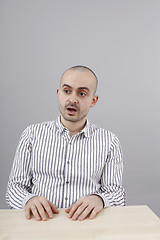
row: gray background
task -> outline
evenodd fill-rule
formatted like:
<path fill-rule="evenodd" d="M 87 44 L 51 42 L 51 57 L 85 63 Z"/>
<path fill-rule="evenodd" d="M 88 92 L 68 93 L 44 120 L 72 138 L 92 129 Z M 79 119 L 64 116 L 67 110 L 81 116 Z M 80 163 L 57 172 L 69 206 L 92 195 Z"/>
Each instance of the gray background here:
<path fill-rule="evenodd" d="M 124 184 L 127 194 L 127 205 L 146 204 L 160 217 L 160 176 L 159 172 L 160 166 L 160 149 L 159 145 L 160 129 L 160 114 L 159 110 L 160 94 L 160 0 L 117 0 L 113 1 L 101 0 L 12 0 L 0 0 L 0 106 L 0 183 L 1 187 L 0 198 L 0 208 L 7 208 L 5 201 L 5 191 L 15 152 L 21 133 L 28 125 L 54 119 L 59 115 L 57 104 L 56 90 L 59 85 L 59 79 L 64 70 L 73 65 L 81 64 L 86 65 L 93 69 L 99 78 L 98 93 L 100 97 L 98 103 L 89 113 L 89 120 L 99 126 L 114 132 L 119 137 L 123 150 L 125 164 L 124 175 Z"/>

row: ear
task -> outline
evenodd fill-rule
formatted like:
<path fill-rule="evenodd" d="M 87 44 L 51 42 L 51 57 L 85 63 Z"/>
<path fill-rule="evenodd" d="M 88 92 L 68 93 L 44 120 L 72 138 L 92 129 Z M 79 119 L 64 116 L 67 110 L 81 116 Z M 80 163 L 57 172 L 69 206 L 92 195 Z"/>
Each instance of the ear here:
<path fill-rule="evenodd" d="M 94 96 L 92 100 L 92 102 L 90 107 L 93 108 L 97 102 L 99 98 L 98 96 Z"/>
<path fill-rule="evenodd" d="M 57 89 L 57 96 L 59 93 L 59 89 Z"/>

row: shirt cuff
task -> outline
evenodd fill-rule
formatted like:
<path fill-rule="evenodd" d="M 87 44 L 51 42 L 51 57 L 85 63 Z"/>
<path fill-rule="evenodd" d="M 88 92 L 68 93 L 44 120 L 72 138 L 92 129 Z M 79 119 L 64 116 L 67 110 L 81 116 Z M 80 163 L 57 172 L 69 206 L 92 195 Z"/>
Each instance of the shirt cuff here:
<path fill-rule="evenodd" d="M 100 197 L 101 197 L 101 198 L 103 201 L 103 208 L 110 207 L 110 205 L 106 197 L 99 193 L 94 193 L 94 195 L 96 195 Z"/>

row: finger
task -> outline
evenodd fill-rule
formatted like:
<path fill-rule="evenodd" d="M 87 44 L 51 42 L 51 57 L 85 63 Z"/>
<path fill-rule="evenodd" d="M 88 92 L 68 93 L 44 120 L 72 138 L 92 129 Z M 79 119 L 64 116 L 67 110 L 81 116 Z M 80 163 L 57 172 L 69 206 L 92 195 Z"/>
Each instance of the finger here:
<path fill-rule="evenodd" d="M 26 207 L 25 210 L 25 215 L 27 219 L 31 219 L 31 212 L 30 208 Z"/>
<path fill-rule="evenodd" d="M 73 204 L 68 214 L 68 218 L 69 216 L 71 218 L 76 210 L 78 209 L 81 204 L 82 206 L 82 202 L 78 202 L 78 201 L 74 204 Z"/>
<path fill-rule="evenodd" d="M 89 218 L 92 219 L 94 219 L 97 214 L 99 211 L 96 210 L 96 208 L 94 208 L 91 213 Z"/>
<path fill-rule="evenodd" d="M 43 207 L 47 214 L 48 214 L 49 218 L 53 218 L 53 213 L 50 205 L 48 200 L 46 199 L 44 199 L 41 203 Z"/>
<path fill-rule="evenodd" d="M 66 211 L 64 212 L 69 213 L 73 205 L 72 205 L 68 208 L 64 210 Z"/>
<path fill-rule="evenodd" d="M 40 217 L 36 207 L 34 204 L 31 208 L 31 211 L 33 215 L 36 219 L 38 221 L 42 220 L 41 219 L 41 217 Z"/>
<path fill-rule="evenodd" d="M 91 206 L 87 206 L 89 207 L 85 208 L 83 212 L 79 215 L 78 220 L 82 221 L 83 220 L 87 217 L 92 210 L 94 208 Z"/>
<path fill-rule="evenodd" d="M 80 205 L 74 213 L 72 217 L 73 220 L 76 220 L 85 210 L 88 206 L 89 205 L 83 204 L 81 205 Z"/>
<path fill-rule="evenodd" d="M 36 205 L 37 211 L 39 214 L 42 220 L 45 221 L 47 220 L 47 217 L 44 209 L 42 205 L 40 204 L 42 203 L 37 203 Z"/>
<path fill-rule="evenodd" d="M 49 202 L 51 208 L 54 213 L 57 214 L 59 213 L 59 209 L 58 211 L 56 204 L 55 206 L 52 202 Z"/>

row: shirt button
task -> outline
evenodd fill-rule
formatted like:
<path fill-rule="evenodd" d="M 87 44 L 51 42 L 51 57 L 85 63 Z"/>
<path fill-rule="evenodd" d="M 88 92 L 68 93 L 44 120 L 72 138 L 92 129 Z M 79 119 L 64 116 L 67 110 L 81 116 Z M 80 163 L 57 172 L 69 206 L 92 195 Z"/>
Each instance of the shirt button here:
<path fill-rule="evenodd" d="M 67 196 L 66 198 L 65 196 L 65 200 L 68 200 Z"/>
<path fill-rule="evenodd" d="M 68 180 L 66 183 L 67 184 L 69 184 Z"/>
<path fill-rule="evenodd" d="M 69 160 L 68 162 L 67 160 L 67 164 L 70 164 Z"/>

